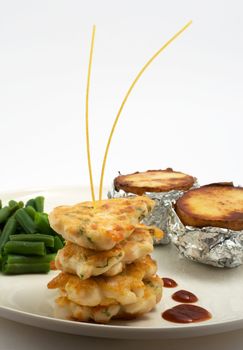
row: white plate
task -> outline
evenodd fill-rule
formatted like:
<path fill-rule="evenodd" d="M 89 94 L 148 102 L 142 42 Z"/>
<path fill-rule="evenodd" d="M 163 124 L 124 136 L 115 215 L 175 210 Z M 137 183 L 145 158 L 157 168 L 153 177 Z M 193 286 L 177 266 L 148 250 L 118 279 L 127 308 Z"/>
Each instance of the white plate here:
<path fill-rule="evenodd" d="M 164 288 L 164 294 L 161 303 L 157 305 L 156 309 L 143 317 L 132 321 L 116 321 L 109 325 L 88 324 L 56 319 L 52 317 L 52 309 L 55 291 L 51 291 L 46 288 L 47 282 L 58 272 L 52 272 L 46 275 L 0 276 L 0 316 L 22 323 L 51 330 L 96 337 L 119 338 L 173 338 L 197 336 L 229 331 L 243 328 L 243 267 L 232 269 L 218 269 L 190 262 L 178 256 L 175 248 L 170 246 L 156 248 L 153 255 L 158 263 L 160 276 L 174 278 L 177 282 L 179 287 L 171 289 Z M 198 323 L 182 325 L 168 322 L 161 318 L 161 313 L 166 309 L 177 304 L 171 298 L 171 294 L 178 289 L 186 289 L 197 295 L 199 299 L 197 304 L 209 310 L 213 316 L 209 321 Z M 61 188 L 48 190 L 34 191 L 9 192 L 1 195 L 2 200 L 17 199 L 25 200 L 38 195 L 44 195 L 46 199 L 46 212 L 56 205 L 74 203 L 85 200 L 90 196 L 86 188 Z"/>

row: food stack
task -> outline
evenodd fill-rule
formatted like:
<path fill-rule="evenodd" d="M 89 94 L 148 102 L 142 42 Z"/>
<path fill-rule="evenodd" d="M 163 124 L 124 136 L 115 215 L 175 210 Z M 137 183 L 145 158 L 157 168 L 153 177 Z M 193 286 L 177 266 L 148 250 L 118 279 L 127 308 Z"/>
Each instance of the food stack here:
<path fill-rule="evenodd" d="M 122 198 L 98 201 L 95 205 L 91 202 L 85 202 L 72 206 L 63 206 L 55 208 L 49 215 L 50 225 L 67 240 L 65 247 L 59 251 L 56 257 L 56 267 L 61 270 L 60 274 L 48 283 L 48 289 L 59 289 L 60 295 L 55 301 L 55 316 L 59 318 L 72 319 L 85 322 L 92 320 L 99 323 L 106 323 L 113 318 L 134 318 L 151 310 L 160 301 L 162 294 L 162 281 L 156 274 L 157 268 L 156 262 L 149 255 L 153 249 L 153 233 L 162 236 L 162 232 L 157 229 L 140 224 L 140 221 L 154 208 L 154 201 L 144 195 L 131 198 Z"/>

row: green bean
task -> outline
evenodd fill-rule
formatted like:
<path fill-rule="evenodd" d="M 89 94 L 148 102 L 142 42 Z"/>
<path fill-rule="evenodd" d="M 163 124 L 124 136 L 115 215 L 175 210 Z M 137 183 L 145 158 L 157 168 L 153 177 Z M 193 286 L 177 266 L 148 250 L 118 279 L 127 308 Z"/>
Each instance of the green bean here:
<path fill-rule="evenodd" d="M 25 207 L 25 210 L 32 219 L 33 221 L 35 218 L 36 211 L 32 206 L 29 206 Z"/>
<path fill-rule="evenodd" d="M 54 246 L 53 251 L 56 252 L 60 249 L 63 248 L 63 243 L 57 234 L 56 236 L 55 234 L 54 239 Z"/>
<path fill-rule="evenodd" d="M 10 207 L 10 215 L 12 215 L 20 208 L 18 204 L 18 203 L 14 206 Z"/>
<path fill-rule="evenodd" d="M 8 241 L 4 246 L 3 250 L 5 254 L 14 253 L 14 254 L 33 255 L 43 256 L 47 253 L 46 252 L 45 246 L 43 242 L 36 242 L 18 241 Z"/>
<path fill-rule="evenodd" d="M 10 200 L 8 203 L 9 207 L 11 208 L 17 205 L 18 203 L 18 202 L 14 200 Z"/>
<path fill-rule="evenodd" d="M 10 241 L 19 241 L 38 242 L 42 242 L 44 243 L 46 247 L 54 247 L 54 237 L 49 235 L 41 234 L 37 233 L 31 234 L 21 234 L 22 233 L 18 234 L 12 235 L 10 237 Z"/>
<path fill-rule="evenodd" d="M 3 264 L 24 264 L 31 263 L 29 264 L 42 263 L 49 263 L 55 259 L 56 254 L 48 254 L 44 256 L 38 257 L 40 256 L 28 256 L 9 254 L 11 255 L 6 255 L 3 260 Z"/>
<path fill-rule="evenodd" d="M 37 232 L 37 228 L 34 221 L 31 218 L 25 210 L 24 208 L 20 208 L 22 209 L 18 209 L 15 214 L 15 217 L 17 221 L 27 234 L 28 233 L 33 233 Z"/>
<path fill-rule="evenodd" d="M 39 196 L 35 198 L 34 201 L 36 211 L 42 213 L 44 209 L 44 198 L 43 196 Z"/>
<path fill-rule="evenodd" d="M 3 247 L 9 239 L 9 236 L 15 234 L 17 226 L 17 223 L 14 217 L 11 217 L 7 222 L 4 227 L 2 233 L 0 237 L 0 254 L 3 248 Z"/>
<path fill-rule="evenodd" d="M 35 201 L 32 197 L 32 199 L 30 199 L 26 202 L 25 207 L 30 206 L 34 208 L 35 209 L 36 209 L 35 206 Z"/>
<path fill-rule="evenodd" d="M 24 206 L 24 202 L 23 201 L 19 201 L 18 203 L 20 208 L 23 208 Z"/>
<path fill-rule="evenodd" d="M 50 271 L 50 263 L 37 263 L 31 264 L 28 263 L 24 264 L 4 264 L 2 268 L 2 272 L 5 274 L 19 274 L 38 273 L 46 273 Z"/>
<path fill-rule="evenodd" d="M 10 215 L 12 215 L 19 209 L 23 207 L 23 202 L 19 202 L 11 201 L 8 203 L 12 202 L 11 205 L 9 203 L 10 211 Z"/>
<path fill-rule="evenodd" d="M 2 223 L 6 221 L 10 215 L 11 213 L 10 208 L 7 206 L 6 206 L 0 209 L 0 223 Z"/>
<path fill-rule="evenodd" d="M 38 232 L 45 234 L 53 235 L 57 234 L 52 229 L 50 226 L 49 221 L 47 216 L 42 213 L 38 213 L 38 211 L 35 216 L 35 224 L 38 230 Z"/>

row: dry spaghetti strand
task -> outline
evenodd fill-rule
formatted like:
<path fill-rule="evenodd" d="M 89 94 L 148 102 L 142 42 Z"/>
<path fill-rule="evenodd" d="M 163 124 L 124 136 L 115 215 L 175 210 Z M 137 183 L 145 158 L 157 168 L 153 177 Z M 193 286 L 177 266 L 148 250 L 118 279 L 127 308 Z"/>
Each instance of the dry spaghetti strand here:
<path fill-rule="evenodd" d="M 120 116 L 125 104 L 135 85 L 142 75 L 146 69 L 155 59 L 159 54 L 177 38 L 183 32 L 191 25 L 192 21 L 190 21 L 183 27 L 173 36 L 152 56 L 142 68 L 139 72 L 129 88 L 122 102 L 117 114 L 110 133 L 106 147 L 102 165 L 102 169 L 101 173 L 99 189 L 99 200 L 103 199 L 102 198 L 103 186 L 104 175 L 107 158 L 110 145 L 111 141 L 113 135 Z"/>
<path fill-rule="evenodd" d="M 86 90 L 86 108 L 85 112 L 86 120 L 86 142 L 87 156 L 89 172 L 91 194 L 93 203 L 95 203 L 95 196 L 93 180 L 92 171 L 91 159 L 90 152 L 89 130 L 89 96 L 90 84 L 91 70 L 93 54 L 94 45 L 95 33 L 96 29 L 95 24 L 93 27 L 91 43 L 89 61 L 88 72 Z"/>

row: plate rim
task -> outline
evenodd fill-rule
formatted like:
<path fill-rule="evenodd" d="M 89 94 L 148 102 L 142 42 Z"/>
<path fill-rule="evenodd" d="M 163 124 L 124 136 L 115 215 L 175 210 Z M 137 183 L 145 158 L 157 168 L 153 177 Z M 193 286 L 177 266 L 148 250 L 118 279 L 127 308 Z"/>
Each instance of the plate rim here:
<path fill-rule="evenodd" d="M 0 305 L 0 317 L 20 323 L 36 327 L 59 332 L 78 335 L 104 338 L 123 339 L 148 339 L 152 338 L 159 339 L 165 339 L 188 338 L 213 334 L 226 333 L 230 331 L 241 329 L 243 326 L 243 319 L 237 320 L 219 322 L 211 324 L 199 323 L 180 325 L 176 327 L 137 327 L 106 324 L 85 323 L 68 320 L 64 320 L 19 310 L 13 308 Z M 224 328 L 225 324 L 227 324 L 227 328 Z M 63 326 L 61 330 L 60 325 Z M 63 329 L 65 326 L 65 332 Z"/>

